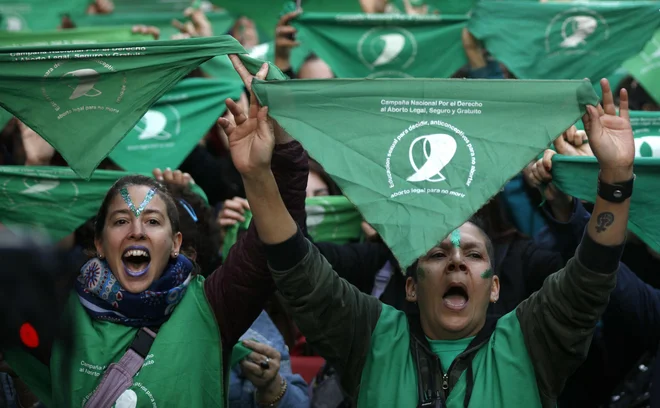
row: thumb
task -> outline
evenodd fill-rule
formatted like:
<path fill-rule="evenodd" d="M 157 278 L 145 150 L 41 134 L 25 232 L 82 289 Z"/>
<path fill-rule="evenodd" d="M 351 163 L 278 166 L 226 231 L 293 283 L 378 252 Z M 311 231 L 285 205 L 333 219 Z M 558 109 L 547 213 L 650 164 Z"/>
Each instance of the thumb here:
<path fill-rule="evenodd" d="M 566 155 L 570 150 L 570 145 L 564 138 L 565 133 L 562 133 L 554 142 L 555 147 L 558 153 Z"/>
<path fill-rule="evenodd" d="M 552 157 L 557 153 L 550 149 L 547 149 L 544 153 L 542 160 L 543 167 L 544 167 L 547 172 L 551 172 L 552 168 Z"/>
<path fill-rule="evenodd" d="M 589 118 L 589 125 L 588 130 L 589 128 L 588 136 L 590 140 L 595 139 L 594 141 L 597 143 L 600 141 L 599 138 L 603 131 L 602 126 L 600 120 L 600 115 L 597 108 L 591 105 L 587 105 L 587 110 Z"/>

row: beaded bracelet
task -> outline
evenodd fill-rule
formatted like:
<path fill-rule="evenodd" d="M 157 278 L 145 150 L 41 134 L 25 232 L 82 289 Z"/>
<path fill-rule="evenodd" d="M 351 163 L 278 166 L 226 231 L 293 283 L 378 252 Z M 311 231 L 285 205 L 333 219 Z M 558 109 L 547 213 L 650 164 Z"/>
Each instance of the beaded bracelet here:
<path fill-rule="evenodd" d="M 272 408 L 276 406 L 276 405 L 284 396 L 288 387 L 288 385 L 283 376 L 281 382 L 281 387 L 280 392 L 277 397 L 275 397 L 272 401 L 268 402 L 259 402 L 258 398 L 257 397 L 257 392 L 255 389 L 255 400 L 259 406 L 268 408 Z"/>

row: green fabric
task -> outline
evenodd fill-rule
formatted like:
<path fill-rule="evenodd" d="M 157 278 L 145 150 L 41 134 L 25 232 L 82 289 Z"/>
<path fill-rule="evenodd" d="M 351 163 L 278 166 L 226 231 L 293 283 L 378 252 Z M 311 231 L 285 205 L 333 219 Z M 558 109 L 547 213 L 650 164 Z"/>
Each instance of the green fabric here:
<path fill-rule="evenodd" d="M 660 219 L 657 214 L 660 213 L 660 196 L 657 192 L 660 178 L 660 157 L 651 157 L 635 158 L 634 171 L 636 175 L 629 216 L 628 228 L 656 252 L 660 252 Z M 552 168 L 553 182 L 560 190 L 574 197 L 591 202 L 595 202 L 597 180 L 600 167 L 595 157 L 588 157 L 584 156 L 576 157 L 570 156 L 554 155 Z"/>
<path fill-rule="evenodd" d="M 189 7 L 193 7 L 195 2 L 192 0 L 113 0 L 114 6 L 114 13 L 130 14 L 131 13 L 158 12 L 181 12 Z"/>
<path fill-rule="evenodd" d="M 660 30 L 659 28 L 640 53 L 624 62 L 623 67 L 628 70 L 631 74 L 644 88 L 655 101 L 660 105 Z"/>
<path fill-rule="evenodd" d="M 88 179 L 96 167 L 137 123 L 153 103 L 197 66 L 214 56 L 233 53 L 244 54 L 245 50 L 235 39 L 228 36 L 169 41 L 158 41 L 103 44 L 103 48 L 93 45 L 0 48 L 0 106 L 12 113 L 33 129 L 53 146 L 80 176 Z M 285 78 L 276 68 L 270 68 L 270 79 Z M 242 56 L 251 70 L 260 65 L 255 60 Z"/>
<path fill-rule="evenodd" d="M 427 338 L 432 351 L 439 357 L 444 374 L 448 372 L 451 365 L 458 355 L 465 351 L 475 336 L 456 340 L 434 340 Z"/>
<path fill-rule="evenodd" d="M 485 47 L 519 79 L 579 79 L 588 78 L 595 81 L 612 73 L 628 58 L 638 53 L 660 25 L 660 15 L 657 2 L 604 2 L 577 4 L 571 2 L 549 3 L 510 1 L 481 1 L 476 5 L 468 27 L 473 35 L 484 42 Z"/>
<path fill-rule="evenodd" d="M 213 126 L 217 120 L 226 111 L 225 99 L 238 100 L 243 90 L 243 84 L 203 78 L 188 78 L 179 82 L 151 107 L 138 123 L 108 156 L 123 169 L 130 172 L 150 172 L 155 168 L 168 168 L 176 169 Z"/>
<path fill-rule="evenodd" d="M 46 46 L 69 45 L 121 42 L 146 41 L 153 39 L 150 35 L 137 34 L 131 33 L 131 26 L 123 26 L 120 27 L 82 28 L 42 32 L 0 32 L 0 47 L 16 47 L 21 46 L 42 47 Z"/>
<path fill-rule="evenodd" d="M 309 235 L 317 242 L 329 242 L 339 244 L 358 241 L 361 237 L 362 233 L 361 225 L 362 217 L 353 204 L 344 196 L 328 196 L 310 197 L 305 200 L 307 219 L 307 227 Z"/>
<path fill-rule="evenodd" d="M 227 374 L 222 372 L 222 360 L 220 332 L 213 313 L 204 294 L 204 278 L 198 275 L 191 282 L 184 297 L 167 322 L 161 326 L 143 366 L 134 378 L 134 384 L 120 396 L 114 407 L 150 408 L 160 406 L 225 407 L 223 379 Z M 109 322 L 93 320 L 83 308 L 77 295 L 73 293 L 68 299 L 67 312 L 75 322 L 72 348 L 69 354 L 59 342 L 53 346 L 50 364 L 51 397 L 49 407 L 81 407 L 85 404 L 99 383 L 106 367 L 111 363 L 119 361 L 134 338 L 138 329 Z M 30 372 L 44 370 L 28 365 L 31 360 L 24 351 L 12 350 L 5 353 L 5 358 L 23 380 L 30 378 Z M 44 391 L 50 387 L 48 383 L 27 382 L 29 389 Z M 138 400 L 130 405 L 131 400 Z"/>
<path fill-rule="evenodd" d="M 55 30 L 60 26 L 62 17 L 66 14 L 73 16 L 81 15 L 85 13 L 90 0 L 63 0 L 59 1 L 47 0 L 2 0 L 0 3 L 0 31 L 34 31 Z"/>
<path fill-rule="evenodd" d="M 252 20 L 257 28 L 261 42 L 271 41 L 274 38 L 275 28 L 282 12 L 289 2 L 284 0 L 211 0 L 212 4 L 226 10 L 237 18 L 244 16 Z"/>
<path fill-rule="evenodd" d="M 311 48 L 304 44 L 300 44 L 299 46 L 292 49 L 290 56 L 290 63 L 293 71 L 297 73 L 307 58 L 312 52 Z M 270 42 L 268 43 L 262 44 L 250 50 L 250 56 L 259 59 L 269 61 L 275 61 L 275 53 L 274 42 Z"/>
<path fill-rule="evenodd" d="M 328 64 L 338 78 L 418 77 L 431 78 L 446 78 L 451 76 L 467 62 L 461 40 L 461 33 L 466 24 L 466 18 L 458 16 L 380 14 L 348 14 L 314 13 L 305 12 L 291 23 L 298 29 L 298 40 L 314 51 L 323 60 Z M 423 50 L 434 50 L 427 53 Z"/>
<path fill-rule="evenodd" d="M 230 363 L 230 367 L 234 367 L 235 365 L 239 363 L 247 357 L 252 351 L 252 350 L 246 347 L 242 343 L 238 343 L 233 347 L 232 351 Z"/>
<path fill-rule="evenodd" d="M 1 108 L 0 109 L 0 133 L 2 130 L 13 117 L 13 115 L 5 110 Z"/>
<path fill-rule="evenodd" d="M 269 107 L 269 114 L 306 148 L 336 182 L 388 245 L 404 268 L 443 239 L 472 215 L 510 179 L 584 113 L 584 105 L 598 102 L 592 86 L 586 81 L 419 80 L 413 79 L 381 80 L 313 80 L 309 81 L 253 82 L 253 88 L 261 103 Z"/>
<path fill-rule="evenodd" d="M 427 5 L 429 15 L 430 14 L 468 14 L 477 0 L 409 0 L 411 5 L 415 7 L 420 7 Z M 388 12 L 401 13 L 405 13 L 405 6 L 403 0 L 396 0 L 389 2 L 387 10 Z"/>
<path fill-rule="evenodd" d="M 116 12 L 104 15 L 99 14 L 93 15 L 87 15 L 76 18 L 75 22 L 77 26 L 82 27 L 108 26 L 125 25 L 144 25 L 157 27 L 160 31 L 160 40 L 169 40 L 171 36 L 180 32 L 172 24 L 172 20 L 177 20 L 184 23 L 190 19 L 185 17 L 181 11 L 137 11 L 129 13 L 120 13 Z M 212 27 L 215 36 L 224 35 L 229 31 L 234 21 L 234 17 L 223 11 L 214 11 L 205 13 Z"/>
<path fill-rule="evenodd" d="M 96 170 L 89 181 L 83 180 L 70 169 L 65 167 L 0 166 L 0 223 L 10 228 L 26 226 L 39 230 L 55 241 L 64 238 L 96 214 L 105 195 L 115 181 L 120 178 L 135 173 L 105 170 Z M 191 185 L 192 190 L 206 200 L 206 194 L 196 185 Z M 143 175 L 151 177 L 150 172 Z"/>
<path fill-rule="evenodd" d="M 514 311 L 500 318 L 488 343 L 477 352 L 472 362 L 472 366 L 475 380 L 469 406 L 473 408 L 487 406 L 493 408 L 523 407 L 528 408 L 541 407 L 535 372 L 529 357 L 519 322 Z M 410 335 L 407 319 L 404 313 L 395 309 L 388 305 L 383 305 L 377 325 L 372 334 L 371 344 L 362 373 L 360 391 L 358 398 L 358 407 L 416 407 L 418 402 L 417 389 L 417 374 L 409 347 Z M 449 408 L 463 408 L 466 386 L 466 374 L 463 374 L 449 395 L 445 405 Z M 383 375 L 388 372 L 394 375 Z"/>
<path fill-rule="evenodd" d="M 329 242 L 339 244 L 358 241 L 362 238 L 361 222 L 362 218 L 360 214 L 350 201 L 344 196 L 325 196 L 321 197 L 308 197 L 305 202 L 307 217 L 307 227 L 309 235 L 316 242 Z M 244 215 L 245 221 L 236 224 L 228 228 L 223 243 L 223 259 L 226 259 L 232 246 L 236 243 L 240 232 L 247 230 L 252 219 L 252 212 L 247 210 Z"/>

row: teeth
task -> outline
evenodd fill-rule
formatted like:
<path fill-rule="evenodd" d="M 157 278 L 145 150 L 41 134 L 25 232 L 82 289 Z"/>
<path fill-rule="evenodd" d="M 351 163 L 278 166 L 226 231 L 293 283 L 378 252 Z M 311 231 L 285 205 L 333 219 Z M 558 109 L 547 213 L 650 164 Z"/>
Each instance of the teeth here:
<path fill-rule="evenodd" d="M 147 257 L 149 256 L 147 252 L 143 250 L 128 250 L 124 255 L 125 257 L 132 256 L 140 256 Z"/>

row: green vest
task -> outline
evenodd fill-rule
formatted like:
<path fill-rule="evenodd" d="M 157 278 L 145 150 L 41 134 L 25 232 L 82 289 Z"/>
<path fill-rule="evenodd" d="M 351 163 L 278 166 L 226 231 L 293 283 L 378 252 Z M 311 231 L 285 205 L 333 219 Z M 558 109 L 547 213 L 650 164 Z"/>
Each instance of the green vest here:
<path fill-rule="evenodd" d="M 184 297 L 167 322 L 161 326 L 143 366 L 134 378 L 134 384 L 117 401 L 114 408 L 203 407 L 224 407 L 226 394 L 223 385 L 221 342 L 219 328 L 204 292 L 204 277 L 198 276 L 192 280 Z M 93 320 L 81 305 L 78 297 L 75 293 L 69 298 L 68 311 L 76 323 L 73 350 L 67 353 L 59 343 L 53 346 L 50 365 L 50 371 L 27 353 L 20 351 L 8 351 L 5 356 L 8 362 L 41 400 L 50 408 L 67 407 L 83 407 L 98 385 L 107 366 L 114 362 L 118 362 L 135 337 L 137 329 L 110 322 Z"/>
<path fill-rule="evenodd" d="M 542 407 L 533 366 L 528 354 L 518 319 L 514 311 L 500 318 L 490 340 L 477 353 L 472 362 L 474 377 L 474 384 L 469 407 L 489 407 L 494 408 L 523 407 L 527 408 Z M 404 313 L 384 304 L 375 329 L 372 334 L 371 345 L 362 374 L 358 403 L 358 407 L 416 407 L 418 402 L 417 387 L 417 374 L 410 351 L 410 336 L 408 322 Z M 446 402 L 448 408 L 463 408 L 466 386 L 466 370 L 451 392 Z"/>

